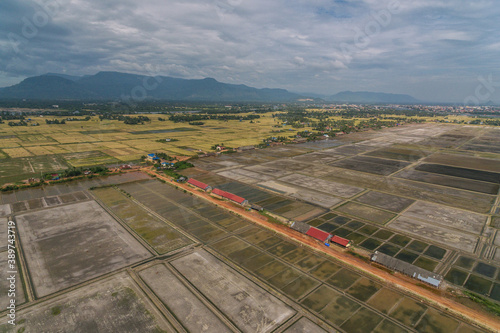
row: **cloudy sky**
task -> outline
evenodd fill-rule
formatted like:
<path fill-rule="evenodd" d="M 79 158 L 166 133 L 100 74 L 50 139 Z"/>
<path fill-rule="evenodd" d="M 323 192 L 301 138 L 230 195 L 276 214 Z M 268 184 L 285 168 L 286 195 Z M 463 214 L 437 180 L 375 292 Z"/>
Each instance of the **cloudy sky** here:
<path fill-rule="evenodd" d="M 1 0 L 0 5 L 0 87 L 17 83 L 26 77 L 52 72 L 81 75 L 111 70 L 133 73 L 191 78 L 212 77 L 222 82 L 241 83 L 256 87 L 284 88 L 296 92 L 313 92 L 323 94 L 333 94 L 343 90 L 405 93 L 425 101 L 441 101 L 462 102 L 468 97 L 486 103 L 489 99 L 500 102 L 500 8 L 495 0 L 352 0 L 105 0 Z"/>

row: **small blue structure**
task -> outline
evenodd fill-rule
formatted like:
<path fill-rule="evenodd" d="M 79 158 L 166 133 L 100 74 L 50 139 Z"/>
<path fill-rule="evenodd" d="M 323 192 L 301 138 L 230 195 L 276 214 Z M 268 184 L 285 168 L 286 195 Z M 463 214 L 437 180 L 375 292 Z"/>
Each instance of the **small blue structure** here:
<path fill-rule="evenodd" d="M 172 162 L 168 162 L 164 161 L 162 163 L 161 161 L 161 166 L 164 167 L 172 167 L 176 164 Z"/>
<path fill-rule="evenodd" d="M 158 161 L 161 159 L 157 157 L 156 154 L 152 153 L 151 153 L 147 155 L 147 160 L 150 161 Z"/>

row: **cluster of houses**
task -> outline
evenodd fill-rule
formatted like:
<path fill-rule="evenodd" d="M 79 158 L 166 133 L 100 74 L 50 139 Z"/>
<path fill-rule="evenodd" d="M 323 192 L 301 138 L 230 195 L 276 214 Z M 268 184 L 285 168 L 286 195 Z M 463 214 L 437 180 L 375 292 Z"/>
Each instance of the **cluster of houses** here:
<path fill-rule="evenodd" d="M 243 146 L 236 148 L 231 148 L 221 145 L 217 145 L 215 148 L 216 152 L 209 152 L 201 153 L 197 156 L 200 157 L 207 157 L 221 155 L 219 154 L 230 152 L 240 152 L 257 149 L 256 148 L 256 147 L 252 145 L 247 146 Z"/>
<path fill-rule="evenodd" d="M 151 162 L 154 163 L 160 163 L 161 167 L 166 168 L 173 168 L 175 164 L 175 162 L 162 159 L 156 156 L 156 154 L 152 153 L 151 153 L 146 156 L 146 160 Z"/>

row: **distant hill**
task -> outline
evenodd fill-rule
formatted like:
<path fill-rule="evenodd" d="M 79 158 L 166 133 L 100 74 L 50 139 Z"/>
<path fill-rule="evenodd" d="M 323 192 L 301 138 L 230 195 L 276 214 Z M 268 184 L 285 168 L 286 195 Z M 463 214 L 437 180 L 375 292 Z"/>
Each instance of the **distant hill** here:
<path fill-rule="evenodd" d="M 303 96 L 280 89 L 259 89 L 243 85 L 238 85 L 223 83 L 211 78 L 189 80 L 164 76 L 158 76 L 154 77 L 116 72 L 100 72 L 94 75 L 80 77 L 54 73 L 28 78 L 18 84 L 0 89 L 0 99 L 25 99 L 48 100 L 114 100 L 123 99 L 123 96 L 136 96 L 142 99 L 144 91 L 148 92 L 146 98 L 155 100 L 224 102 L 246 101 L 251 102 L 290 102 L 295 101 Z"/>
<path fill-rule="evenodd" d="M 81 79 L 83 77 L 81 76 L 76 76 L 63 74 L 55 73 L 48 73 L 42 76 L 52 76 L 61 77 L 75 82 Z"/>
<path fill-rule="evenodd" d="M 418 103 L 420 101 L 409 95 L 401 94 L 380 93 L 374 92 L 360 92 L 344 91 L 328 97 L 327 100 L 333 102 L 339 102 L 362 103 L 381 103 L 410 104 Z"/>
<path fill-rule="evenodd" d="M 22 99 L 45 100 L 69 100 L 90 99 L 98 97 L 93 91 L 88 91 L 80 86 L 76 82 L 57 76 L 48 76 L 40 76 L 27 78 L 20 83 L 12 86 L 3 88 L 0 92 L 0 98 L 7 99 Z"/>

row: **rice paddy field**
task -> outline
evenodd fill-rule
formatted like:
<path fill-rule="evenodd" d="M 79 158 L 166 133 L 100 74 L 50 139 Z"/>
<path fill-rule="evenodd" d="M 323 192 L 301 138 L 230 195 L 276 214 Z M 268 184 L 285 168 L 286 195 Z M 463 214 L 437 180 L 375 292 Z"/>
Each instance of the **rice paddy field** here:
<path fill-rule="evenodd" d="M 275 122 L 270 114 L 264 114 L 254 122 L 233 120 L 229 121 L 207 120 L 203 126 L 190 125 L 186 123 L 175 123 L 171 121 L 158 121 L 159 116 L 165 118 L 165 115 L 147 115 L 152 121 L 144 125 L 129 125 L 117 120 L 100 120 L 97 116 L 88 121 L 69 121 L 64 124 L 46 124 L 44 118 L 32 119 L 40 124 L 39 126 L 9 126 L 5 123 L 0 125 L 0 185 L 39 176 L 41 172 L 59 171 L 71 167 L 80 167 L 138 161 L 140 157 L 152 152 L 165 152 L 171 155 L 195 155 L 198 150 L 209 151 L 212 145 L 223 143 L 229 147 L 237 147 L 258 144 L 265 138 L 270 136 Z M 167 138 L 179 140 L 172 142 L 165 142 Z M 51 117 L 51 119 L 63 119 L 67 117 Z"/>

